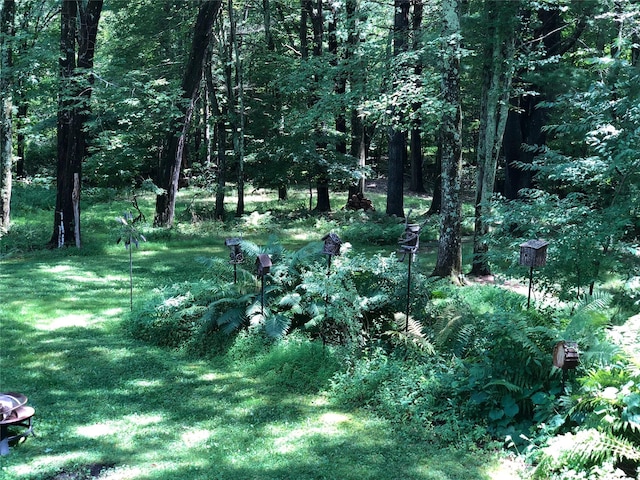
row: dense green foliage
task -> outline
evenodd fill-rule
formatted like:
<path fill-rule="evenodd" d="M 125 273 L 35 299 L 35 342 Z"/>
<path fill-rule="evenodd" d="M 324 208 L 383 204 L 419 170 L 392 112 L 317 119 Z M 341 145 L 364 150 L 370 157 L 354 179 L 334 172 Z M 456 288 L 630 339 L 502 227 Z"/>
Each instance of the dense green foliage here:
<path fill-rule="evenodd" d="M 202 393 L 187 406 L 206 413 L 208 396 L 223 402 L 220 392 L 230 388 L 233 398 L 216 409 L 233 413 L 223 421 L 187 412 L 202 432 L 222 431 L 192 459 L 189 449 L 178 448 L 181 467 L 158 474 L 210 478 L 198 465 L 251 460 L 265 469 L 223 468 L 226 478 L 284 477 L 315 478 L 324 463 L 357 435 L 352 432 L 322 453 L 312 437 L 290 462 L 248 445 L 251 439 L 224 426 L 235 421 L 270 440 L 294 443 L 312 407 L 295 409 L 296 400 L 348 412 L 366 411 L 394 429 L 382 447 L 372 439 L 337 466 L 340 478 L 393 477 L 383 454 L 392 443 L 392 466 L 403 464 L 397 444 L 406 443 L 480 451 L 502 445 L 521 455 L 535 478 L 559 480 L 637 478 L 640 461 L 640 395 L 638 350 L 624 345 L 637 337 L 640 302 L 640 7 L 638 2 L 576 0 L 450 1 L 451 11 L 460 8 L 460 31 L 443 39 L 442 20 L 452 20 L 438 1 L 261 2 L 228 1 L 216 19 L 204 66 L 190 121 L 179 124 L 186 107 L 181 89 L 198 3 L 142 0 L 104 2 L 93 70 L 76 72 L 77 78 L 90 76 L 91 110 L 82 130 L 89 142 L 82 163 L 82 251 L 42 251 L 50 236 L 56 201 L 56 153 L 61 151 L 59 98 L 70 100 L 58 77 L 59 1 L 16 1 L 15 35 L 3 26 L 3 55 L 11 50 L 13 68 L 2 71 L 2 98 L 13 100 L 13 132 L 15 164 L 10 230 L 0 236 L 2 293 L 16 291 L 22 298 L 0 303 L 2 342 L 12 341 L 1 361 L 24 360 L 17 373 L 3 362 L 1 386 L 42 388 L 43 433 L 63 437 L 56 466 L 72 468 L 63 449 L 78 450 L 77 432 L 89 428 L 66 409 L 67 427 L 54 420 L 59 391 L 100 405 L 91 421 L 109 427 L 114 405 L 95 396 L 116 393 L 117 409 L 126 408 L 126 397 L 143 395 L 134 405 L 156 424 L 159 410 L 165 432 L 122 419 L 117 432 L 133 428 L 146 453 L 184 439 L 166 432 L 183 421 L 160 391 L 144 391 L 160 384 L 179 396 L 182 386 Z M 381 213 L 388 192 L 378 188 L 387 181 L 392 131 L 401 135 L 400 167 L 425 167 L 420 174 L 437 196 L 440 171 L 433 164 L 443 157 L 443 112 L 462 112 L 463 123 L 454 140 L 463 147 L 462 187 L 451 200 L 466 202 L 450 223 L 426 213 L 431 197 L 401 197 L 423 231 L 413 275 L 395 251 L 404 227 L 402 219 Z M 438 241 L 447 255 L 460 244 L 441 241 L 452 225 L 462 224 L 462 235 L 473 235 L 474 219 L 484 235 L 480 256 L 495 276 L 452 285 L 429 277 Z M 151 226 L 153 195 L 160 195 L 158 164 L 181 128 L 185 129 L 177 219 L 171 230 Z M 444 46 L 461 43 L 465 50 L 453 54 L 462 96 L 447 103 L 440 93 Z M 530 238 L 549 241 L 546 265 L 530 270 L 519 263 L 519 246 Z M 472 178 L 484 169 L 477 153 L 489 148 L 498 185 L 489 184 L 474 206 Z M 579 345 L 580 366 L 568 372 L 553 366 L 551 352 L 564 339 Z M 343 210 L 350 189 L 364 176 L 371 180 L 365 192 L 378 211 Z M 103 447 L 105 467 L 135 461 L 133 439 L 123 448 Z M 204 386 L 188 373 L 192 367 L 209 379 L 219 367 L 241 386 Z M 410 478 L 465 478 L 464 467 L 449 473 L 424 471 L 413 449 Z M 234 273 L 222 241 L 241 236 L 244 261 Z M 344 241 L 342 255 L 330 259 L 322 253 L 321 237 L 333 231 Z M 274 266 L 263 279 L 256 278 L 254 266 L 259 254 L 269 254 Z M 31 478 L 52 479 L 42 456 L 30 472 Z M 376 457 L 359 477 L 348 468 L 361 457 Z M 133 364 L 141 377 L 126 376 L 128 348 L 141 355 Z M 119 238 L 129 247 L 146 237 L 151 241 L 135 253 L 116 247 Z M 333 208 L 319 208 L 321 187 L 331 189 Z M 136 225 L 113 219 L 134 207 L 139 215 Z M 526 307 L 526 278 L 532 273 L 533 308 Z M 488 100 L 496 81 L 505 86 L 501 99 Z M 255 400 L 245 399 L 251 383 L 260 384 Z M 508 114 L 501 127 L 496 111 L 509 103 Z M 489 127 L 495 144 L 476 142 Z M 167 376 L 149 376 L 154 367 L 169 369 Z M 89 340 L 74 322 L 99 335 Z M 99 353 L 101 364 L 92 363 L 87 352 Z M 293 398 L 286 406 L 277 402 L 282 393 Z M 79 314 L 68 305 L 90 305 Z M 10 479 L 21 475 L 14 462 Z M 115 284 L 127 279 L 129 290 Z"/>

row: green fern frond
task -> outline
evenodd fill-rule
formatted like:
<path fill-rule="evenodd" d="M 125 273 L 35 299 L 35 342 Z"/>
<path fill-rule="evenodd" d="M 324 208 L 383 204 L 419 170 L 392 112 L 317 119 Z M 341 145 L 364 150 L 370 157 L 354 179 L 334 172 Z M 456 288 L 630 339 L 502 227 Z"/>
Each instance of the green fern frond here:
<path fill-rule="evenodd" d="M 584 294 L 580 296 L 576 305 L 577 311 L 583 310 L 586 311 L 597 311 L 599 312 L 607 309 L 610 305 L 613 297 L 610 293 L 601 291 L 596 291 L 591 295 Z"/>
<path fill-rule="evenodd" d="M 244 311 L 240 308 L 234 308 L 226 311 L 220 316 L 217 320 L 218 325 L 225 334 L 230 334 L 239 329 L 244 321 L 245 320 Z"/>
<path fill-rule="evenodd" d="M 433 344 L 429 340 L 424 333 L 424 328 L 420 322 L 409 316 L 408 326 L 405 314 L 398 313 L 394 316 L 397 329 L 395 330 L 390 330 L 384 333 L 397 342 L 406 346 L 414 346 L 429 354 L 435 353 L 435 349 Z"/>
<path fill-rule="evenodd" d="M 269 336 L 275 338 L 280 338 L 284 337 L 287 333 L 289 329 L 291 324 L 291 320 L 285 316 L 278 314 L 268 316 L 264 319 L 264 323 L 265 333 Z"/>
<path fill-rule="evenodd" d="M 640 461 L 640 451 L 629 441 L 623 438 L 606 433 L 590 430 L 591 435 L 584 437 L 575 443 L 570 454 L 570 458 L 582 465 L 595 464 L 601 463 L 607 459 L 612 458 L 618 461 L 625 459 L 633 461 Z"/>
<path fill-rule="evenodd" d="M 498 380 L 495 380 L 487 383 L 486 386 L 501 386 L 506 388 L 509 392 L 516 393 L 521 393 L 523 389 L 519 386 L 506 380 L 502 379 Z"/>

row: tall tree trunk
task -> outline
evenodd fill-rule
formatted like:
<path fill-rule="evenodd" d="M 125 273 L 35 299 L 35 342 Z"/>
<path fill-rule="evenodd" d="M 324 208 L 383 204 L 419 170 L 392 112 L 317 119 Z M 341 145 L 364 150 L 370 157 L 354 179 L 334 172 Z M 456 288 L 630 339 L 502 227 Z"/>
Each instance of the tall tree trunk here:
<path fill-rule="evenodd" d="M 410 137 L 410 163 L 411 169 L 410 190 L 417 193 L 421 193 L 425 192 L 423 173 L 422 132 L 420 115 L 415 113 L 421 109 L 421 103 L 415 102 L 412 106 L 414 117 Z M 412 0 L 413 6 L 412 29 L 413 38 L 412 47 L 415 52 L 419 51 L 421 47 L 421 32 L 423 16 L 423 0 Z M 421 78 L 423 68 L 421 59 L 418 53 L 414 72 L 417 79 Z M 421 86 L 418 83 L 417 87 Z"/>
<path fill-rule="evenodd" d="M 389 151 L 388 160 L 387 195 L 386 214 L 395 216 L 404 217 L 403 199 L 404 185 L 404 165 L 407 159 L 407 137 L 406 132 L 401 125 L 391 125 L 388 130 Z M 409 14 L 410 8 L 410 0 L 394 0 L 394 6 L 393 53 L 395 58 L 408 49 Z M 394 80 L 394 88 L 398 88 L 398 81 Z"/>
<path fill-rule="evenodd" d="M 244 139 L 245 128 L 244 101 L 244 76 L 242 60 L 240 53 L 240 45 L 237 34 L 237 18 L 234 12 L 233 4 L 233 0 L 228 0 L 228 12 L 230 24 L 230 62 L 234 67 L 235 72 L 233 89 L 237 94 L 233 95 L 234 101 L 233 105 L 234 113 L 232 117 L 234 150 L 236 158 L 236 173 L 238 197 L 236 211 L 236 216 L 242 216 L 244 213 Z"/>
<path fill-rule="evenodd" d="M 345 109 L 344 94 L 346 93 L 347 79 L 346 74 L 340 69 L 334 80 L 334 92 L 340 106 L 335 116 L 335 123 L 336 131 L 339 136 L 336 145 L 336 152 L 340 155 L 347 155 L 347 145 L 346 141 L 347 131 L 347 125 Z M 337 33 L 338 27 L 338 3 L 331 3 L 331 15 L 328 27 L 328 34 L 329 52 L 332 57 L 331 64 L 334 68 L 338 67 L 339 62 L 338 39 Z"/>
<path fill-rule="evenodd" d="M 346 0 L 345 4 L 347 28 L 347 41 L 345 51 L 345 61 L 348 66 L 346 76 L 347 83 L 351 86 L 351 92 L 355 92 L 360 89 L 364 90 L 364 85 L 366 81 L 366 76 L 360 75 L 360 70 L 352 64 L 359 37 L 357 29 L 358 27 L 358 0 Z M 358 110 L 355 108 L 351 110 L 350 121 L 351 143 L 350 150 L 350 154 L 357 159 L 359 172 L 359 178 L 357 185 L 349 187 L 349 199 L 354 194 L 359 193 L 364 194 L 366 181 L 365 170 L 367 162 L 368 141 L 365 124 Z"/>
<path fill-rule="evenodd" d="M 265 34 L 265 39 L 268 51 L 275 51 L 275 44 L 271 29 L 271 15 L 270 0 L 263 0 L 263 14 Z"/>
<path fill-rule="evenodd" d="M 81 247 L 80 209 L 79 205 L 82 181 L 82 164 L 87 152 L 87 139 L 84 127 L 89 118 L 90 108 L 89 104 L 94 78 L 92 73 L 98 27 L 103 4 L 102 0 L 77 1 L 69 0 L 62 3 L 61 17 L 60 58 L 60 70 L 61 84 L 59 98 L 57 128 L 58 157 L 57 162 L 57 191 L 53 233 L 48 245 L 56 247 L 71 245 Z"/>
<path fill-rule="evenodd" d="M 461 199 L 460 195 L 462 156 L 462 123 L 460 89 L 460 0 L 442 0 L 443 34 L 444 49 L 443 56 L 443 71 L 441 85 L 442 96 L 444 101 L 441 129 L 442 141 L 442 198 L 439 243 L 437 260 L 433 275 L 459 282 L 462 265 L 461 234 Z"/>
<path fill-rule="evenodd" d="M 323 0 L 303 0 L 303 4 L 306 9 L 306 14 L 311 21 L 313 35 L 312 52 L 314 57 L 318 59 L 322 56 L 323 52 L 324 31 Z M 320 212 L 327 212 L 331 210 L 330 202 L 329 179 L 328 171 L 326 165 L 318 165 L 318 171 L 315 177 L 316 185 L 316 202 L 315 211 Z M 314 104 L 318 101 L 316 84 L 313 87 L 314 92 L 311 97 L 310 102 L 310 106 Z M 318 141 L 316 144 L 316 150 L 320 152 L 327 146 L 323 143 Z M 315 125 L 314 127 L 318 137 L 322 136 L 321 125 Z M 314 74 L 314 84 L 318 83 L 319 74 Z M 306 38 L 306 29 L 305 34 L 300 36 Z"/>
<path fill-rule="evenodd" d="M 192 40 L 190 53 L 182 82 L 183 97 L 186 105 L 180 106 L 181 110 L 180 129 L 176 132 L 171 132 L 161 158 L 161 171 L 159 172 L 158 185 L 164 189 L 164 193 L 157 195 L 154 224 L 158 226 L 172 227 L 174 221 L 176 199 L 185 143 L 201 82 L 205 55 L 211 37 L 213 24 L 221 7 L 221 0 L 204 0 L 200 5 Z"/>
<path fill-rule="evenodd" d="M 439 214 L 441 210 L 442 194 L 442 139 L 441 132 L 438 132 L 436 141 L 437 145 L 435 160 L 435 174 L 433 190 L 432 201 L 429 209 L 427 213 L 429 215 Z"/>
<path fill-rule="evenodd" d="M 208 48 L 207 57 L 204 71 L 205 87 L 209 101 L 208 105 L 214 116 L 215 120 L 212 145 L 215 141 L 215 146 L 217 151 L 216 158 L 216 166 L 217 182 L 215 198 L 215 209 L 214 216 L 216 220 L 224 220 L 225 213 L 224 206 L 226 183 L 226 149 L 227 145 L 226 130 L 226 120 L 228 117 L 228 112 L 220 106 L 217 96 L 212 73 L 211 57 L 212 53 L 211 48 Z M 221 58 L 226 58 L 223 54 Z M 213 151 L 213 144 L 211 148 Z"/>
<path fill-rule="evenodd" d="M 26 166 L 25 168 L 26 161 L 25 157 L 26 151 L 26 136 L 23 130 L 27 120 L 28 105 L 27 100 L 23 98 L 19 98 L 18 100 L 16 122 L 17 133 L 16 152 L 17 156 L 16 165 L 16 176 L 23 179 L 26 175 Z"/>
<path fill-rule="evenodd" d="M 12 188 L 13 144 L 12 112 L 13 72 L 13 48 L 12 43 L 15 37 L 15 0 L 5 0 L 0 15 L 0 93 L 2 97 L 2 105 L 0 105 L 0 236 L 7 232 L 10 226 L 10 211 Z"/>
<path fill-rule="evenodd" d="M 496 0 L 486 0 L 484 20 L 487 27 L 487 34 L 484 49 L 484 60 L 482 76 L 482 91 L 480 109 L 480 120 L 477 151 L 476 201 L 475 210 L 474 251 L 471 273 L 475 275 L 487 275 L 491 273 L 489 263 L 486 257 L 488 246 L 484 236 L 490 231 L 487 218 L 491 211 L 491 201 L 494 190 L 497 163 L 508 114 L 508 107 L 514 68 L 515 38 L 515 25 L 512 19 L 516 18 L 518 2 L 501 3 Z"/>

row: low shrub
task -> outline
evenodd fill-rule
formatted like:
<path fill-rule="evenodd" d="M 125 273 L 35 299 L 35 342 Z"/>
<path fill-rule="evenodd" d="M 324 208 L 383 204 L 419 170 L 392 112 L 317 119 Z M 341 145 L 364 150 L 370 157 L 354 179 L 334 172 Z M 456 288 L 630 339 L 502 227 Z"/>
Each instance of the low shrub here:
<path fill-rule="evenodd" d="M 459 396 L 461 377 L 460 363 L 454 358 L 447 358 L 439 355 L 409 360 L 404 356 L 388 353 L 379 347 L 370 350 L 361 358 L 353 359 L 348 368 L 334 376 L 330 392 L 336 403 L 358 408 L 366 408 L 391 421 L 415 437 L 442 446 L 461 446 L 467 443 L 487 441 L 487 432 L 483 424 L 469 415 L 468 402 Z"/>

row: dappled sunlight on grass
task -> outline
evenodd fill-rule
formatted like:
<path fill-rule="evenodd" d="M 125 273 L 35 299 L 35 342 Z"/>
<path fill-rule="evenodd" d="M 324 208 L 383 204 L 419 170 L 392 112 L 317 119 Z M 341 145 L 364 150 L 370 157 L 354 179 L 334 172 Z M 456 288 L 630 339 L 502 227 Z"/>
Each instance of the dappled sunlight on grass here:
<path fill-rule="evenodd" d="M 105 255 L 66 257 L 45 252 L 37 259 L 3 261 L 0 273 L 0 391 L 23 391 L 36 411 L 34 425 L 36 434 L 3 458 L 0 476 L 3 480 L 47 480 L 63 469 L 72 470 L 94 463 L 109 465 L 99 478 L 115 480 L 176 480 L 322 479 L 359 480 L 387 478 L 426 480 L 487 479 L 481 460 L 458 457 L 461 467 L 442 467 L 452 456 L 432 461 L 436 453 L 393 430 L 388 423 L 362 412 L 337 410 L 321 393 L 296 390 L 290 384 L 274 382 L 278 375 L 266 360 L 257 359 L 244 365 L 222 359 L 194 360 L 184 353 L 154 348 L 125 336 L 118 324 L 128 309 L 128 265 L 125 251 L 108 249 Z M 204 267 L 194 261 L 197 256 L 227 255 L 221 240 L 214 246 L 141 249 L 134 252 L 134 303 L 152 288 L 175 281 L 194 280 L 207 273 Z M 285 352 L 282 362 L 297 358 L 292 352 Z"/>

